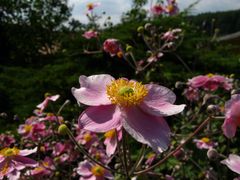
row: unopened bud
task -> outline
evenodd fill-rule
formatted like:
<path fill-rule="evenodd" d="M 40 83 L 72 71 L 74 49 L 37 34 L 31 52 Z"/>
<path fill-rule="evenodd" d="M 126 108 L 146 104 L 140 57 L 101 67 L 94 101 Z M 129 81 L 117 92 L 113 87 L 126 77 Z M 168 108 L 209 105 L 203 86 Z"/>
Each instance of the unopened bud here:
<path fill-rule="evenodd" d="M 144 27 L 147 31 L 148 30 L 150 29 L 152 25 L 150 23 L 146 23 Z"/>
<path fill-rule="evenodd" d="M 144 32 L 144 27 L 143 26 L 139 26 L 137 29 L 137 32 L 142 33 Z"/>
<path fill-rule="evenodd" d="M 220 109 L 218 105 L 209 105 L 207 108 L 207 112 L 211 114 L 216 114 L 214 113 L 220 112 Z"/>
<path fill-rule="evenodd" d="M 231 91 L 231 95 L 238 94 L 240 94 L 240 89 L 234 89 Z"/>
<path fill-rule="evenodd" d="M 68 126 L 67 128 L 66 124 L 61 124 L 58 128 L 58 133 L 62 135 L 66 135 L 68 130 Z"/>
<path fill-rule="evenodd" d="M 55 171 L 55 176 L 59 176 L 60 174 L 60 172 L 58 170 L 56 173 Z"/>
<path fill-rule="evenodd" d="M 48 97 L 51 96 L 51 93 L 47 92 L 44 94 L 45 99 L 46 98 Z"/>
<path fill-rule="evenodd" d="M 126 47 L 126 52 L 128 52 L 132 51 L 133 47 L 131 45 L 127 44 Z"/>
<path fill-rule="evenodd" d="M 210 148 L 207 152 L 207 157 L 211 160 L 216 160 L 219 156 L 219 155 L 216 149 L 212 148 Z"/>
<path fill-rule="evenodd" d="M 175 84 L 175 88 L 180 89 L 184 88 L 185 85 L 187 85 L 183 82 L 177 81 Z"/>

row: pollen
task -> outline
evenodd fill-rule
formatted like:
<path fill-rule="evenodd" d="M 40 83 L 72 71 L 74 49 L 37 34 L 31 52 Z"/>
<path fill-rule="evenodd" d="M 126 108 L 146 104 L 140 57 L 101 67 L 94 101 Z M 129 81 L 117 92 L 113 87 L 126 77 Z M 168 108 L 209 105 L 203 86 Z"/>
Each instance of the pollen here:
<path fill-rule="evenodd" d="M 203 141 L 205 143 L 209 143 L 210 141 L 210 139 L 206 137 L 202 138 L 201 141 Z"/>
<path fill-rule="evenodd" d="M 93 136 L 89 133 L 88 133 L 84 134 L 84 135 L 83 139 L 87 142 L 91 141 L 92 137 Z"/>
<path fill-rule="evenodd" d="M 5 148 L 0 151 L 0 154 L 6 157 L 17 155 L 18 155 L 20 150 L 14 147 L 15 148 Z"/>
<path fill-rule="evenodd" d="M 31 131 L 33 127 L 34 126 L 26 124 L 25 126 L 24 124 L 24 129 L 26 133 L 32 132 Z"/>
<path fill-rule="evenodd" d="M 91 172 L 96 176 L 103 176 L 104 174 L 104 170 L 105 172 L 104 168 L 98 165 L 97 165 L 95 166 L 94 166 L 91 168 Z"/>
<path fill-rule="evenodd" d="M 113 129 L 109 131 L 108 131 L 104 134 L 105 138 L 112 138 L 116 135 L 116 131 L 117 130 Z"/>
<path fill-rule="evenodd" d="M 115 80 L 109 85 L 107 87 L 107 94 L 109 99 L 111 100 L 112 104 L 115 104 L 120 106 L 127 107 L 137 105 L 141 103 L 148 92 L 147 88 L 145 86 L 138 82 L 132 81 L 126 80 L 128 79 L 120 78 L 122 79 Z"/>

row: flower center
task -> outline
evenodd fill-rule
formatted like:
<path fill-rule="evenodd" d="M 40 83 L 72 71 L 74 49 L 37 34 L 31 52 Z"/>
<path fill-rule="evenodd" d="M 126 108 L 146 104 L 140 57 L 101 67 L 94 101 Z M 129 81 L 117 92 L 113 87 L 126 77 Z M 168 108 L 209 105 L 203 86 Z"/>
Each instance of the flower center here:
<path fill-rule="evenodd" d="M 214 74 L 210 73 L 206 75 L 210 78 L 214 76 Z"/>
<path fill-rule="evenodd" d="M 95 165 L 97 166 L 93 166 L 91 169 L 91 172 L 96 176 L 103 176 L 104 174 L 104 168 L 98 165 Z"/>
<path fill-rule="evenodd" d="M 31 132 L 31 131 L 33 127 L 32 125 L 25 125 L 24 128 L 25 132 L 27 133 Z"/>
<path fill-rule="evenodd" d="M 203 141 L 205 143 L 209 143 L 210 141 L 210 139 L 206 137 L 202 138 L 201 141 Z"/>
<path fill-rule="evenodd" d="M 116 130 L 114 129 L 112 130 L 111 130 L 107 132 L 104 134 L 105 138 L 113 138 L 116 134 Z"/>
<path fill-rule="evenodd" d="M 86 133 L 83 138 L 84 138 L 85 141 L 88 142 L 92 139 L 92 137 L 90 133 Z"/>
<path fill-rule="evenodd" d="M 20 150 L 14 147 L 15 148 L 5 148 L 0 151 L 0 154 L 6 157 L 17 155 L 18 155 Z"/>
<path fill-rule="evenodd" d="M 107 94 L 109 99 L 111 100 L 112 104 L 116 104 L 122 106 L 130 106 L 137 105 L 141 103 L 148 92 L 147 88 L 145 86 L 138 82 L 132 81 L 130 81 L 126 79 L 120 78 L 122 79 L 115 80 L 109 85 L 107 87 Z"/>
<path fill-rule="evenodd" d="M 93 3 L 88 3 L 87 6 L 88 10 L 92 10 L 94 7 Z"/>

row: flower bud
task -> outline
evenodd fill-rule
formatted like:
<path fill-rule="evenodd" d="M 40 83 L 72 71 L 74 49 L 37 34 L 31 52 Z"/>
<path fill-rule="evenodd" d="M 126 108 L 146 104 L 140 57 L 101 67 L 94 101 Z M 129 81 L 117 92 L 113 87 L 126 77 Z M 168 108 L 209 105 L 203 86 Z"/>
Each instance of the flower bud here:
<path fill-rule="evenodd" d="M 68 126 L 67 128 L 66 124 L 61 124 L 58 128 L 58 133 L 62 135 L 66 135 L 68 130 Z"/>
<path fill-rule="evenodd" d="M 240 89 L 234 89 L 231 91 L 231 95 L 238 94 L 240 94 Z"/>
<path fill-rule="evenodd" d="M 126 47 L 126 52 L 128 52 L 132 51 L 133 47 L 131 45 L 127 44 Z"/>
<path fill-rule="evenodd" d="M 147 31 L 148 30 L 150 29 L 152 25 L 150 23 L 146 23 L 144 27 Z"/>
<path fill-rule="evenodd" d="M 51 93 L 47 92 L 44 94 L 45 99 L 46 98 L 48 97 L 51 96 Z"/>
<path fill-rule="evenodd" d="M 220 112 L 220 109 L 218 105 L 209 105 L 207 108 L 207 112 L 211 114 L 216 114 L 214 113 Z"/>
<path fill-rule="evenodd" d="M 207 152 L 207 157 L 211 160 L 216 160 L 219 156 L 219 155 L 216 149 L 212 148 L 210 148 Z"/>
<path fill-rule="evenodd" d="M 143 26 L 139 26 L 137 29 L 137 32 L 142 33 L 144 32 L 144 27 Z"/>
<path fill-rule="evenodd" d="M 175 88 L 180 89 L 182 89 L 186 84 L 183 82 L 177 81 L 175 84 Z"/>

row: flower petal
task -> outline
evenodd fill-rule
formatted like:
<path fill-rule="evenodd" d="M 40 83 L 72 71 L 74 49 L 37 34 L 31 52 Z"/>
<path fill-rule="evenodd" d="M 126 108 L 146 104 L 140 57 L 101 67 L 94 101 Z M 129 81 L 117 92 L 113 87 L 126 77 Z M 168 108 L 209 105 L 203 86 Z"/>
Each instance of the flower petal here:
<path fill-rule="evenodd" d="M 104 143 L 106 146 L 106 153 L 109 157 L 113 154 L 114 154 L 115 151 L 117 147 L 117 136 L 115 135 L 114 137 L 110 138 L 106 138 L 104 142 Z"/>
<path fill-rule="evenodd" d="M 170 103 L 166 102 L 151 101 L 147 101 L 140 104 L 141 109 L 146 112 L 152 115 L 157 116 L 169 116 L 177 114 L 183 111 L 186 105 L 182 104 L 183 105 L 174 105 Z"/>
<path fill-rule="evenodd" d="M 124 116 L 125 120 L 123 121 L 123 125 L 127 132 L 134 138 L 138 141 L 144 144 L 148 144 L 149 146 L 153 148 L 154 151 L 159 152 L 157 153 L 162 152 L 167 149 L 170 141 L 169 139 L 170 137 L 170 130 L 168 125 L 165 120 L 161 117 L 159 117 L 153 116 L 142 111 L 140 108 L 136 107 L 132 107 L 124 110 Z"/>
<path fill-rule="evenodd" d="M 176 99 L 176 97 L 174 93 L 169 89 L 165 87 L 159 85 L 153 84 L 148 84 L 144 86 L 148 89 L 148 94 L 144 99 L 145 102 L 149 102 L 147 101 L 154 102 L 165 102 L 174 103 Z"/>
<path fill-rule="evenodd" d="M 79 127 L 84 129 L 87 130 L 95 132 L 106 132 L 115 128 L 119 128 L 117 127 L 121 126 L 121 119 L 122 119 L 120 110 L 117 106 L 113 105 L 107 105 L 103 106 L 95 106 L 87 108 L 80 116 L 78 120 L 78 123 Z"/>
<path fill-rule="evenodd" d="M 82 176 L 91 176 L 92 175 L 91 168 L 92 167 L 90 163 L 89 162 L 85 160 L 85 161 L 79 163 L 79 165 L 77 169 L 77 173 Z"/>
<path fill-rule="evenodd" d="M 237 126 L 231 118 L 226 118 L 222 126 L 222 128 L 223 132 L 226 137 L 231 138 L 235 136 L 236 132 Z"/>
<path fill-rule="evenodd" d="M 227 165 L 228 167 L 228 168 L 237 173 L 240 174 L 240 157 L 234 154 L 230 154 L 228 158 L 220 162 L 223 164 Z"/>
<path fill-rule="evenodd" d="M 38 162 L 34 160 L 27 157 L 21 156 L 16 155 L 16 156 L 13 157 L 13 161 L 22 163 L 18 165 L 21 165 L 19 166 L 25 165 L 23 166 L 36 167 L 38 164 Z M 16 166 L 17 169 L 18 164 L 14 165 Z"/>
<path fill-rule="evenodd" d="M 24 150 L 20 150 L 19 155 L 22 156 L 27 156 L 33 153 L 37 152 L 37 147 L 33 148 L 35 149 L 29 149 L 31 150 L 26 149 Z"/>
<path fill-rule="evenodd" d="M 111 104 L 111 102 L 107 96 L 106 91 L 106 86 L 111 83 L 112 79 L 113 80 L 115 79 L 111 76 L 106 74 L 102 74 L 100 75 L 94 75 L 87 77 L 83 75 L 79 77 L 80 86 L 82 86 L 78 89 L 77 89 L 73 87 L 72 89 L 72 93 L 78 102 L 78 103 L 82 103 L 86 105 L 92 106 L 105 105 Z"/>

